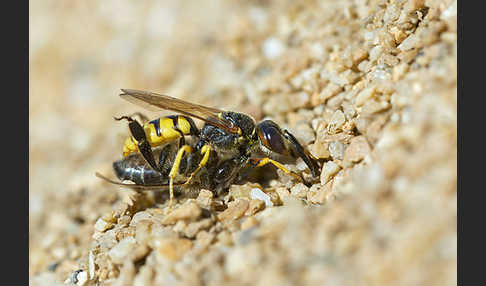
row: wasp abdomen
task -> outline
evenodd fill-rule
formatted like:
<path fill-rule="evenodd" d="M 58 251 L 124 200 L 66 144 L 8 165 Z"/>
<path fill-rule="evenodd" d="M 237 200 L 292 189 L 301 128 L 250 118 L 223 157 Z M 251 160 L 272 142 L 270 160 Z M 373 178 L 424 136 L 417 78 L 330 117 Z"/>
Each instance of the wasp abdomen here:
<path fill-rule="evenodd" d="M 163 117 L 150 121 L 143 125 L 146 138 L 151 147 L 159 146 L 184 136 L 189 135 L 199 135 L 199 131 L 194 122 L 190 117 L 179 115 L 173 115 L 171 116 Z M 126 156 L 138 152 L 138 142 L 132 136 L 126 139 L 123 149 L 123 155 Z"/>

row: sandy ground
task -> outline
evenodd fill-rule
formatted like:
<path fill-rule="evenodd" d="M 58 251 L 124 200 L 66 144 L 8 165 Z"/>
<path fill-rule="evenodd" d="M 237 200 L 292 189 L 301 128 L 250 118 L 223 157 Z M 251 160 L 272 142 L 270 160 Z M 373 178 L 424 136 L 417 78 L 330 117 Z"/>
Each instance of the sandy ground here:
<path fill-rule="evenodd" d="M 57 285 L 73 283 L 77 285 L 278 285 L 457 285 L 457 62 L 457 2 L 452 0 L 370 1 L 210 1 L 30 1 L 29 41 L 29 277 L 30 285 Z M 121 158 L 121 149 L 128 132 L 126 124 L 114 121 L 113 117 L 141 110 L 152 118 L 171 113 L 145 111 L 117 97 L 121 87 L 159 92 L 201 104 L 248 113 L 258 120 L 269 117 L 294 134 L 319 161 L 323 168 L 319 178 L 312 179 L 302 160 L 286 166 L 312 182 L 308 187 L 272 167 L 263 169 L 259 181 L 233 186 L 219 197 L 203 189 L 194 196 L 178 196 L 174 212 L 167 216 L 167 195 L 138 194 L 104 182 L 94 176 L 96 171 L 112 176 L 111 163 Z"/>

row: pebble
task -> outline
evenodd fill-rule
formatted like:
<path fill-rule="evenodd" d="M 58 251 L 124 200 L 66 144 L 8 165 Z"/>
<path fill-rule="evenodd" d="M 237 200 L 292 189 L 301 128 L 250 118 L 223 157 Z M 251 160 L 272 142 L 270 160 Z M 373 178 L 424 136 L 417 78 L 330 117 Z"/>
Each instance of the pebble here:
<path fill-rule="evenodd" d="M 386 101 L 381 101 L 371 100 L 366 102 L 363 106 L 362 113 L 363 116 L 367 116 L 384 111 L 390 108 L 390 103 Z"/>
<path fill-rule="evenodd" d="M 136 225 L 135 238 L 138 243 L 141 244 L 147 243 L 150 240 L 151 236 L 151 230 L 153 222 L 154 221 L 150 220 L 146 219 L 141 221 Z"/>
<path fill-rule="evenodd" d="M 131 217 L 127 215 L 124 215 L 118 218 L 118 225 L 125 226 L 129 224 L 131 220 Z"/>
<path fill-rule="evenodd" d="M 283 42 L 276 38 L 272 37 L 267 39 L 266 39 L 263 45 L 263 53 L 266 58 L 270 59 L 274 59 L 278 57 L 284 52 L 285 48 L 285 46 Z"/>
<path fill-rule="evenodd" d="M 407 63 L 402 62 L 402 63 L 399 64 L 393 67 L 392 75 L 392 79 L 395 83 L 396 82 L 402 78 L 408 70 L 409 66 Z"/>
<path fill-rule="evenodd" d="M 297 184 L 291 188 L 290 192 L 292 196 L 300 198 L 305 198 L 307 197 L 307 193 L 309 189 L 307 186 L 302 183 L 299 183 Z"/>
<path fill-rule="evenodd" d="M 245 219 L 241 225 L 241 230 L 246 230 L 253 227 L 258 225 L 259 223 L 259 222 L 254 216 L 250 216 Z"/>
<path fill-rule="evenodd" d="M 203 189 L 199 192 L 199 194 L 196 200 L 198 205 L 202 208 L 210 209 L 211 203 L 213 199 L 213 192 Z"/>
<path fill-rule="evenodd" d="M 359 63 L 367 58 L 368 58 L 368 52 L 362 48 L 357 48 L 353 53 L 352 57 L 353 63 L 354 65 L 358 65 Z"/>
<path fill-rule="evenodd" d="M 383 52 L 383 50 L 382 46 L 378 45 L 379 46 L 376 46 L 370 50 L 369 57 L 370 62 L 374 62 L 375 61 L 380 57 Z"/>
<path fill-rule="evenodd" d="M 111 258 L 112 262 L 118 264 L 122 264 L 134 248 L 136 244 L 136 242 L 135 238 L 131 237 L 127 237 L 123 239 L 111 249 L 108 253 L 109 257 Z"/>
<path fill-rule="evenodd" d="M 135 286 L 139 286 L 152 285 L 153 271 L 151 267 L 146 265 L 145 265 L 141 267 L 138 273 L 136 275 L 134 279 L 133 284 Z"/>
<path fill-rule="evenodd" d="M 153 215 L 146 211 L 142 211 L 134 214 L 131 221 L 130 222 L 130 226 L 134 226 L 137 225 L 138 222 L 145 219 L 150 219 L 154 216 Z"/>
<path fill-rule="evenodd" d="M 327 199 L 329 196 L 331 192 L 331 183 L 328 183 L 323 186 L 321 185 L 314 185 L 312 186 L 307 194 L 307 200 L 312 203 L 318 204 L 322 204 L 326 203 Z"/>
<path fill-rule="evenodd" d="M 78 270 L 76 271 L 75 271 L 72 277 L 72 283 L 74 283 L 76 285 L 83 286 L 88 280 L 88 275 L 86 271 L 82 270 Z"/>
<path fill-rule="evenodd" d="M 95 270 L 94 255 L 92 251 L 89 252 L 88 261 L 88 271 L 90 280 L 94 278 L 95 272 Z"/>
<path fill-rule="evenodd" d="M 135 276 L 135 267 L 132 261 L 125 261 L 125 262 L 121 268 L 118 276 L 112 285 L 115 286 L 126 286 L 131 285 L 133 284 L 133 280 Z"/>
<path fill-rule="evenodd" d="M 253 200 L 262 200 L 265 204 L 266 207 L 271 207 L 273 206 L 273 202 L 271 200 L 270 196 L 258 188 L 252 188 L 250 192 L 250 198 Z"/>
<path fill-rule="evenodd" d="M 123 239 L 123 238 L 131 236 L 132 237 L 134 237 L 136 232 L 136 228 L 133 226 L 129 226 L 127 227 L 121 228 L 115 235 L 115 237 L 118 241 Z"/>
<path fill-rule="evenodd" d="M 131 254 L 131 257 L 130 257 L 133 262 L 135 262 L 139 261 L 145 257 L 150 253 L 150 248 L 146 245 L 138 245 L 135 249 Z"/>
<path fill-rule="evenodd" d="M 96 222 L 94 226 L 94 229 L 100 232 L 104 232 L 112 227 L 113 227 L 113 223 L 108 222 L 104 220 L 101 218 L 99 218 Z"/>
<path fill-rule="evenodd" d="M 337 133 L 340 128 L 344 125 L 345 121 L 345 117 L 344 113 L 340 110 L 336 110 L 332 116 L 327 128 L 329 134 L 333 134 Z"/>
<path fill-rule="evenodd" d="M 249 206 L 245 214 L 246 215 L 250 216 L 253 215 L 259 211 L 264 209 L 266 205 L 264 201 L 259 199 L 252 199 L 249 204 Z"/>
<path fill-rule="evenodd" d="M 178 207 L 178 208 L 174 210 L 170 213 L 162 220 L 162 224 L 173 224 L 180 220 L 193 221 L 194 221 L 200 217 L 202 213 L 202 210 L 200 206 L 193 200 L 192 200 L 187 203 Z"/>
<path fill-rule="evenodd" d="M 189 238 L 193 238 L 196 237 L 196 236 L 199 231 L 209 229 L 213 224 L 213 220 L 209 218 L 207 218 L 196 222 L 190 223 L 183 231 L 184 235 Z"/>
<path fill-rule="evenodd" d="M 157 248 L 158 253 L 167 259 L 171 261 L 178 261 L 192 248 L 193 244 L 192 240 L 181 238 L 167 238 L 159 241 Z"/>
<path fill-rule="evenodd" d="M 374 86 L 369 86 L 360 91 L 356 97 L 355 102 L 355 106 L 358 107 L 362 106 L 368 99 L 374 96 L 376 89 L 376 87 Z"/>
<path fill-rule="evenodd" d="M 314 106 L 317 105 L 321 104 L 326 102 L 326 100 L 338 94 L 342 89 L 342 87 L 337 84 L 331 82 L 321 91 L 317 100 L 313 102 L 311 102 Z"/>
<path fill-rule="evenodd" d="M 315 135 L 313 130 L 311 126 L 310 125 L 305 123 L 306 124 L 300 124 L 295 127 L 291 132 L 303 146 L 307 145 L 315 140 Z"/>
<path fill-rule="evenodd" d="M 402 42 L 397 48 L 402 51 L 406 51 L 411 50 L 418 44 L 419 40 L 420 40 L 416 34 L 412 34 L 402 41 Z"/>
<path fill-rule="evenodd" d="M 329 151 L 332 158 L 335 159 L 342 160 L 345 148 L 344 144 L 339 141 L 332 141 L 329 145 Z"/>
<path fill-rule="evenodd" d="M 338 172 L 341 168 L 340 166 L 333 161 L 327 161 L 322 168 L 321 175 L 320 180 L 321 178 L 321 184 L 324 185 L 329 182 L 332 177 L 333 176 L 338 173 Z"/>
<path fill-rule="evenodd" d="M 279 187 L 275 190 L 279 197 L 280 201 L 282 201 L 282 202 L 290 196 L 290 192 L 287 188 L 283 187 Z"/>
<path fill-rule="evenodd" d="M 326 159 L 330 157 L 330 153 L 327 147 L 327 144 L 318 139 L 314 144 L 309 145 L 309 150 L 314 157 L 320 159 Z"/>
<path fill-rule="evenodd" d="M 346 162 L 356 162 L 360 161 L 367 155 L 371 152 L 371 148 L 366 139 L 364 136 L 358 136 L 351 139 L 350 144 L 346 149 L 344 154 L 344 158 L 343 161 Z"/>
<path fill-rule="evenodd" d="M 249 207 L 249 203 L 248 200 L 244 199 L 237 199 L 237 200 L 230 202 L 227 209 L 218 215 L 218 220 L 221 221 L 226 221 L 235 220 L 241 218 Z"/>

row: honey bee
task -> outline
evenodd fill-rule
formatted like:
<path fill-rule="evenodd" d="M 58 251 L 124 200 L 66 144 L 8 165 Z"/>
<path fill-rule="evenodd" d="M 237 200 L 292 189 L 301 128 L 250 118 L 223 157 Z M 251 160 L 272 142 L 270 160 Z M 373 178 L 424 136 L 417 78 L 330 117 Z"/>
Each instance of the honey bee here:
<path fill-rule="evenodd" d="M 113 183 L 141 190 L 169 189 L 170 195 L 169 207 L 173 205 L 174 187 L 194 185 L 219 192 L 238 179 L 242 179 L 253 169 L 270 163 L 298 180 L 303 181 L 302 176 L 288 169 L 282 164 L 271 158 L 275 155 L 302 159 L 309 169 L 313 177 L 318 177 L 320 167 L 315 159 L 308 153 L 291 133 L 281 128 L 272 120 L 265 120 L 258 123 L 250 116 L 242 113 L 221 110 L 192 103 L 168 96 L 151 92 L 127 89 L 122 89 L 121 98 L 148 109 L 171 110 L 180 114 L 160 118 L 150 121 L 141 114 L 142 124 L 130 116 L 122 116 L 114 120 L 127 120 L 131 135 L 126 139 L 123 149 L 123 159 L 113 163 L 114 172 L 120 180 L 129 180 L 135 184 L 125 184 L 113 181 L 97 173 L 97 176 Z M 203 127 L 199 130 L 191 118 L 204 121 Z M 186 142 L 185 136 L 189 136 L 193 142 Z M 267 155 L 262 157 L 253 157 L 257 153 Z"/>

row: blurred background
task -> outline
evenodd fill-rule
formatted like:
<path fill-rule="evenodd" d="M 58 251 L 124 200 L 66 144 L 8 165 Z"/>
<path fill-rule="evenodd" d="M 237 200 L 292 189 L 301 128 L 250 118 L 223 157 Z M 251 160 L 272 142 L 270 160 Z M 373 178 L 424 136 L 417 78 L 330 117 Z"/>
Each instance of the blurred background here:
<path fill-rule="evenodd" d="M 145 111 L 119 98 L 120 88 L 128 88 L 158 92 L 201 104 L 248 113 L 257 119 L 270 117 L 292 132 L 323 163 L 331 162 L 313 187 L 300 194 L 289 183 L 280 185 L 287 193 L 316 207 L 283 209 L 279 223 L 288 223 L 268 239 L 261 238 L 262 247 L 252 250 L 266 256 L 256 265 L 230 266 L 246 248 L 218 249 L 222 265 L 215 265 L 204 278 L 205 283 L 236 283 L 240 278 L 249 283 L 322 283 L 354 286 L 358 282 L 368 285 L 456 285 L 456 250 L 457 116 L 456 112 L 457 66 L 457 3 L 451 0 L 403 1 L 274 1 L 268 0 L 234 1 L 213 0 L 203 1 L 72 1 L 29 1 L 29 275 L 31 285 L 57 285 L 69 280 L 73 272 L 85 265 L 93 241 L 94 223 L 111 210 L 120 197 L 115 189 L 95 178 L 95 171 L 111 175 L 111 163 L 119 158 L 128 129 L 125 123 L 115 121 L 112 117 L 142 111 L 152 119 L 170 113 Z M 367 143 L 363 146 L 351 143 L 357 135 L 363 135 Z M 304 260 L 315 254 L 325 266 Z M 112 283 L 120 276 L 113 272 Z M 271 221 L 271 214 L 262 219 Z"/>

